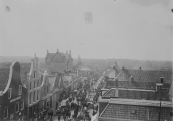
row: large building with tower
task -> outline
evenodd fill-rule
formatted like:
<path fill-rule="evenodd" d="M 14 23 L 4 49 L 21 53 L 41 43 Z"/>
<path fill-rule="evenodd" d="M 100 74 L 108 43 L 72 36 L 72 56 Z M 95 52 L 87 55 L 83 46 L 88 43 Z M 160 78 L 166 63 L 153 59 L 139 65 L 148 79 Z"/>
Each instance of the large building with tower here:
<path fill-rule="evenodd" d="M 56 73 L 60 72 L 61 73 L 65 71 L 66 70 L 72 70 L 73 66 L 73 60 L 71 56 L 71 51 L 68 52 L 67 50 L 66 53 L 59 52 L 59 51 L 58 49 L 56 53 L 49 53 L 48 49 L 47 52 L 45 59 L 46 69 L 51 72 Z"/>

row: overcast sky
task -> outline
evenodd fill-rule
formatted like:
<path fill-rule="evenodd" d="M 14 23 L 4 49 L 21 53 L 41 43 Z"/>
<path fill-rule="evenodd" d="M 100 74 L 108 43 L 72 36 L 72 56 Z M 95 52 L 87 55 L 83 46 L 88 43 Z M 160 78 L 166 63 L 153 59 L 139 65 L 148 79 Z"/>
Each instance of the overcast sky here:
<path fill-rule="evenodd" d="M 34 52 L 40 57 L 46 57 L 47 48 L 52 53 L 57 51 L 57 49 L 62 52 L 71 50 L 72 54 L 72 57 L 76 58 L 79 54 L 83 58 L 117 58 L 153 60 L 171 60 L 173 56 L 172 51 L 172 41 L 173 27 L 171 22 L 173 21 L 173 13 L 171 13 L 171 1 L 167 0 L 95 0 L 0 0 L 0 56 L 34 56 Z M 92 24 L 87 24 L 85 20 L 85 13 L 89 12 L 92 13 Z M 6 6 L 10 7 L 6 10 Z"/>

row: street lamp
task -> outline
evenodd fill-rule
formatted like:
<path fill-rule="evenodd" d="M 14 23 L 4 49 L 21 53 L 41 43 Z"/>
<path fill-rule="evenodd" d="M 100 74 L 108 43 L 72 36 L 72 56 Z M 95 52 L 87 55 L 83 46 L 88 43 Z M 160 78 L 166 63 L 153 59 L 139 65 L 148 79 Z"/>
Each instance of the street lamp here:
<path fill-rule="evenodd" d="M 164 77 L 160 77 L 160 82 L 158 83 L 156 83 L 156 90 L 157 92 L 159 87 L 159 93 L 160 101 L 159 114 L 158 121 L 160 121 L 161 117 L 161 102 L 162 100 L 161 95 L 161 91 L 163 84 Z"/>

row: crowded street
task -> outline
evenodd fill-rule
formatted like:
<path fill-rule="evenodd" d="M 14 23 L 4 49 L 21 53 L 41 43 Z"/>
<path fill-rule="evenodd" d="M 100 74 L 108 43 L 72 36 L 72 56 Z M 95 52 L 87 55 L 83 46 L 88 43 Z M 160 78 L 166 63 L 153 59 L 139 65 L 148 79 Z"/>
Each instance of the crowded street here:
<path fill-rule="evenodd" d="M 95 88 L 97 84 L 98 87 L 98 82 L 100 82 L 102 78 L 100 78 L 95 84 L 90 87 L 89 83 L 87 83 L 86 79 L 85 82 L 81 87 L 76 90 L 75 90 L 71 93 L 70 94 L 68 98 L 64 98 L 61 102 L 60 106 L 55 110 L 50 111 L 50 113 L 48 112 L 46 117 L 45 120 L 48 121 L 84 121 L 91 121 L 91 118 L 95 115 L 97 114 L 98 108 L 98 100 L 99 96 L 98 92 L 96 92 L 94 88 Z M 91 88 L 88 88 L 89 87 Z"/>

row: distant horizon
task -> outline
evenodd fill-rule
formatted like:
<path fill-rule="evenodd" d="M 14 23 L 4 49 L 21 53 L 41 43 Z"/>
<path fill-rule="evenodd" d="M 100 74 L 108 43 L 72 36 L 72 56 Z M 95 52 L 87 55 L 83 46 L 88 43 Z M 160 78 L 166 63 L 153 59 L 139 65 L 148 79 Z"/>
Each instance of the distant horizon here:
<path fill-rule="evenodd" d="M 113 60 L 111 59 L 116 60 L 133 60 L 136 61 L 134 60 L 139 61 L 164 61 L 173 62 L 173 60 L 147 60 L 135 59 L 121 58 L 82 58 L 80 55 L 81 59 L 82 59 L 86 60 L 84 59 L 92 60 Z M 0 55 L 0 57 L 24 57 L 33 58 L 36 56 L 21 56 L 20 55 L 14 56 L 16 55 L 12 56 L 4 56 Z M 46 58 L 44 57 L 35 55 L 37 56 L 35 57 L 42 58 Z M 72 57 L 74 59 L 78 59 L 78 57 L 73 57 L 73 54 Z"/>

